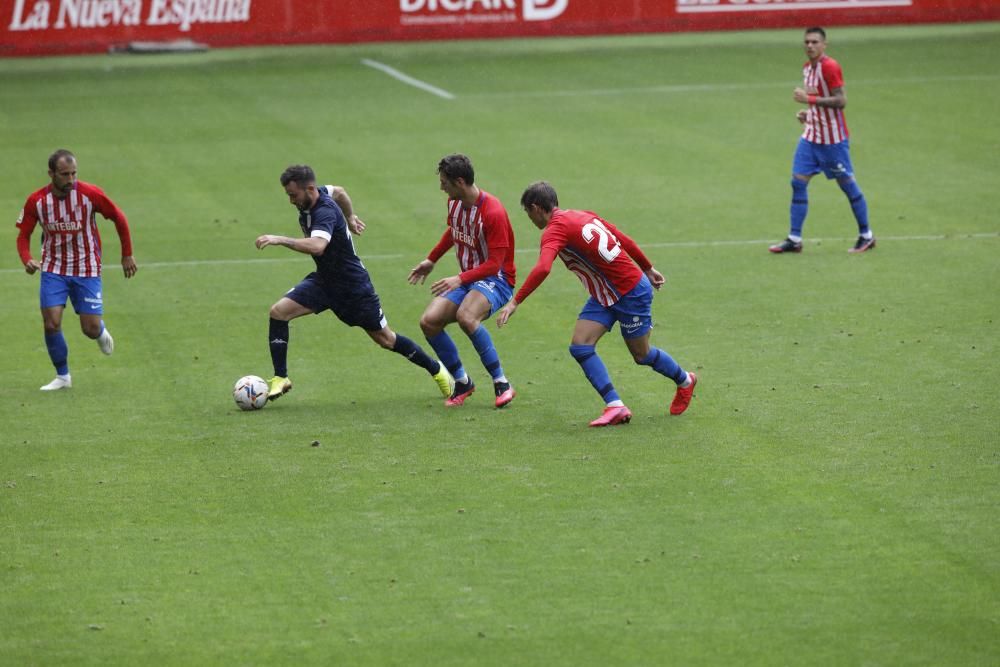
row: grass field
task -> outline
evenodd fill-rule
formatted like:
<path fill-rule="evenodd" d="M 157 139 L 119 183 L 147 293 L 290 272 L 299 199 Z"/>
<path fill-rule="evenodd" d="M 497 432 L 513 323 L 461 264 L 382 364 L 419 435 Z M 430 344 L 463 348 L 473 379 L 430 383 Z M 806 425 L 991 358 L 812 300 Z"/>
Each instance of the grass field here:
<path fill-rule="evenodd" d="M 791 96 L 802 60 L 799 31 L 222 51 L 193 55 L 0 60 L 0 207 L 8 221 L 0 267 L 5 289 L 0 500 L 0 665 L 1000 665 L 1000 396 L 996 388 L 1000 330 L 1000 90 L 995 66 L 1000 24 L 831 30 L 829 52 L 845 67 L 854 162 L 880 244 L 874 252 L 848 256 L 856 231 L 847 203 L 833 183 L 814 181 L 803 255 L 771 257 L 765 247 L 787 232 L 790 161 L 798 133 Z M 559 267 L 494 340 L 519 395 L 508 410 L 496 411 L 484 391 L 459 410 L 445 411 L 429 377 L 328 315 L 293 322 L 289 362 L 295 391 L 258 413 L 239 413 L 230 396 L 231 383 L 248 372 L 270 377 L 266 309 L 309 270 L 310 260 L 281 248 L 253 249 L 258 233 L 296 234 L 297 222 L 276 179 L 288 163 L 309 162 L 322 180 L 346 186 L 370 228 L 357 242 L 394 328 L 422 342 L 417 322 L 430 294 L 404 280 L 442 231 L 444 206 L 435 171 L 438 158 L 456 150 L 472 155 L 480 184 L 504 200 L 515 224 L 521 278 L 535 261 L 538 233 L 516 205 L 529 181 L 552 180 L 566 207 L 594 209 L 632 234 L 669 280 L 655 301 L 655 341 L 702 378 L 691 409 L 679 419 L 665 415 L 673 385 L 633 362 L 613 331 L 599 348 L 635 418 L 625 428 L 587 429 L 602 405 L 565 349 L 584 291 Z M 130 215 L 140 272 L 129 282 L 120 275 L 114 226 L 104 222 L 106 320 L 117 341 L 115 355 L 105 359 L 66 314 L 74 388 L 46 395 L 37 389 L 52 377 L 37 310 L 38 278 L 24 275 L 14 249 L 14 219 L 27 194 L 46 183 L 45 158 L 62 145 L 78 154 L 81 179 L 100 184 Z M 443 100 L 361 64 L 365 57 L 453 93 Z M 467 338 L 455 337 L 468 367 L 487 384 Z"/>

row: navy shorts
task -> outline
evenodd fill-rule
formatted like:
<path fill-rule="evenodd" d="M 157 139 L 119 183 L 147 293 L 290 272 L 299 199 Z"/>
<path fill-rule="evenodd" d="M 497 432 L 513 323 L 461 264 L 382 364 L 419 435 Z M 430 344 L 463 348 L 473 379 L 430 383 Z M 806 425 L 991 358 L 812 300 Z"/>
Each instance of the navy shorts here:
<path fill-rule="evenodd" d="M 370 283 L 348 290 L 336 288 L 321 281 L 316 273 L 312 273 L 286 293 L 286 297 L 318 314 L 329 309 L 343 322 L 349 326 L 357 326 L 369 331 L 379 331 L 387 325 L 387 320 L 381 308 L 379 297 Z"/>
<path fill-rule="evenodd" d="M 853 177 L 853 169 L 850 158 L 849 147 L 849 139 L 835 144 L 826 145 L 809 142 L 804 138 L 800 138 L 793 160 L 793 174 L 812 176 L 821 172 L 825 174 L 828 179 L 836 179 Z"/>

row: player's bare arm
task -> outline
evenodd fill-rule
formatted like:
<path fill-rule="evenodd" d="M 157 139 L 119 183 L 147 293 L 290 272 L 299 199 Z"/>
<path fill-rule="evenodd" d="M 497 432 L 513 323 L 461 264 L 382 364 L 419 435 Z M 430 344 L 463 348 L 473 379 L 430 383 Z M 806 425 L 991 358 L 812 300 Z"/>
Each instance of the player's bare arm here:
<path fill-rule="evenodd" d="M 442 296 L 446 293 L 461 286 L 462 282 L 461 278 L 457 275 L 453 275 L 435 281 L 431 286 L 431 292 L 436 296 Z"/>
<path fill-rule="evenodd" d="M 127 279 L 133 277 L 137 271 L 137 265 L 133 256 L 123 256 L 121 262 L 125 278 Z"/>
<path fill-rule="evenodd" d="M 346 190 L 340 186 L 333 185 L 331 196 L 341 209 L 345 216 L 349 230 L 356 235 L 361 235 L 366 227 L 365 223 L 358 217 L 354 211 L 352 201 Z"/>
<path fill-rule="evenodd" d="M 654 267 L 650 267 L 645 273 L 654 288 L 658 290 L 665 284 L 665 277 Z"/>
<path fill-rule="evenodd" d="M 519 304 L 512 298 L 505 306 L 498 311 L 496 319 L 496 323 L 499 328 L 505 325 L 516 310 Z"/>
<path fill-rule="evenodd" d="M 414 285 L 419 284 L 423 284 L 426 278 L 431 272 L 436 264 L 428 259 L 424 259 L 410 271 L 408 278 L 408 282 Z"/>
<path fill-rule="evenodd" d="M 283 246 L 300 253 L 314 255 L 321 255 L 325 250 L 328 244 L 327 240 L 320 237 L 298 238 L 294 238 L 276 235 L 261 235 L 256 239 L 255 244 L 258 249 L 262 249 L 269 246 Z"/>
<path fill-rule="evenodd" d="M 810 93 L 803 88 L 798 87 L 793 90 L 793 100 L 802 104 L 812 104 L 823 107 L 842 109 L 846 107 L 846 93 L 842 87 L 836 88 L 831 90 L 831 95 L 826 97 Z"/>
<path fill-rule="evenodd" d="M 366 228 L 366 225 L 363 220 L 359 218 L 355 213 L 347 217 L 347 225 L 352 234 L 360 236 Z"/>

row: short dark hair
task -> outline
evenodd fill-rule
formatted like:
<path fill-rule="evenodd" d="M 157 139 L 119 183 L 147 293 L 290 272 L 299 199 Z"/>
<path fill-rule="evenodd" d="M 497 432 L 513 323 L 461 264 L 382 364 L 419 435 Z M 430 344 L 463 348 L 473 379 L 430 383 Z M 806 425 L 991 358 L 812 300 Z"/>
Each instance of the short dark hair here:
<path fill-rule="evenodd" d="M 439 174 L 444 175 L 446 179 L 453 182 L 459 178 L 463 179 L 467 185 L 473 185 L 475 180 L 475 172 L 471 161 L 469 157 L 463 154 L 451 154 L 444 157 L 439 161 L 437 170 Z"/>
<path fill-rule="evenodd" d="M 307 165 L 292 165 L 285 169 L 280 178 L 281 186 L 287 186 L 291 181 L 304 188 L 311 184 L 315 184 L 316 180 L 315 173 L 311 167 Z"/>
<path fill-rule="evenodd" d="M 826 40 L 826 33 L 823 28 L 818 26 L 813 26 L 815 27 L 810 27 L 805 30 L 805 34 L 813 33 L 820 34 L 824 41 Z"/>
<path fill-rule="evenodd" d="M 547 181 L 538 181 L 528 186 L 523 193 L 521 197 L 520 203 L 523 209 L 527 210 L 533 205 L 537 205 L 544 211 L 549 212 L 555 209 L 559 205 L 557 193 L 553 187 Z"/>
<path fill-rule="evenodd" d="M 76 160 L 75 155 L 67 149 L 58 149 L 49 156 L 48 165 L 49 170 L 55 171 L 59 161 L 65 158 Z"/>

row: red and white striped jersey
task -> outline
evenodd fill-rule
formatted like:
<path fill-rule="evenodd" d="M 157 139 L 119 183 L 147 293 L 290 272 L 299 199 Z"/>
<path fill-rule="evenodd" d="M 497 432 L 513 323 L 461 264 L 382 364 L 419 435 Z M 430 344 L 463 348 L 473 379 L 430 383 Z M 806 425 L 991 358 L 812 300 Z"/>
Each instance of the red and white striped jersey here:
<path fill-rule="evenodd" d="M 18 231 L 17 248 L 23 263 L 31 261 L 30 238 L 36 225 L 41 226 L 42 232 L 40 265 L 43 271 L 68 276 L 95 277 L 101 274 L 101 241 L 96 222 L 96 212 L 114 223 L 121 243 L 123 257 L 132 255 L 130 232 L 125 214 L 95 185 L 77 181 L 69 194 L 64 198 L 55 197 L 50 184 L 28 196 L 17 222 Z"/>
<path fill-rule="evenodd" d="M 643 272 L 653 266 L 633 240 L 611 223 L 589 211 L 557 209 L 553 213 L 541 236 L 541 250 L 539 260 L 514 298 L 519 304 L 546 278 L 556 255 L 560 258 L 568 269 L 575 274 L 594 299 L 603 306 L 611 306 L 638 284 L 643 276 Z"/>
<path fill-rule="evenodd" d="M 460 277 L 464 285 L 487 277 L 496 275 L 504 279 L 511 286 L 515 285 L 516 273 L 514 258 L 514 235 L 508 214 L 498 198 L 482 190 L 473 207 L 465 208 L 459 199 L 448 199 L 447 230 L 427 258 L 436 263 L 453 244 L 456 249 L 456 256 L 461 270 Z"/>
<path fill-rule="evenodd" d="M 849 134 L 843 109 L 839 109 L 809 105 L 807 116 L 802 137 L 813 143 L 822 144 L 836 144 L 848 139 Z M 825 55 L 816 63 L 806 62 L 803 69 L 804 85 L 807 94 L 825 97 L 832 96 L 832 90 L 844 86 L 843 74 L 839 63 L 831 57 Z"/>

